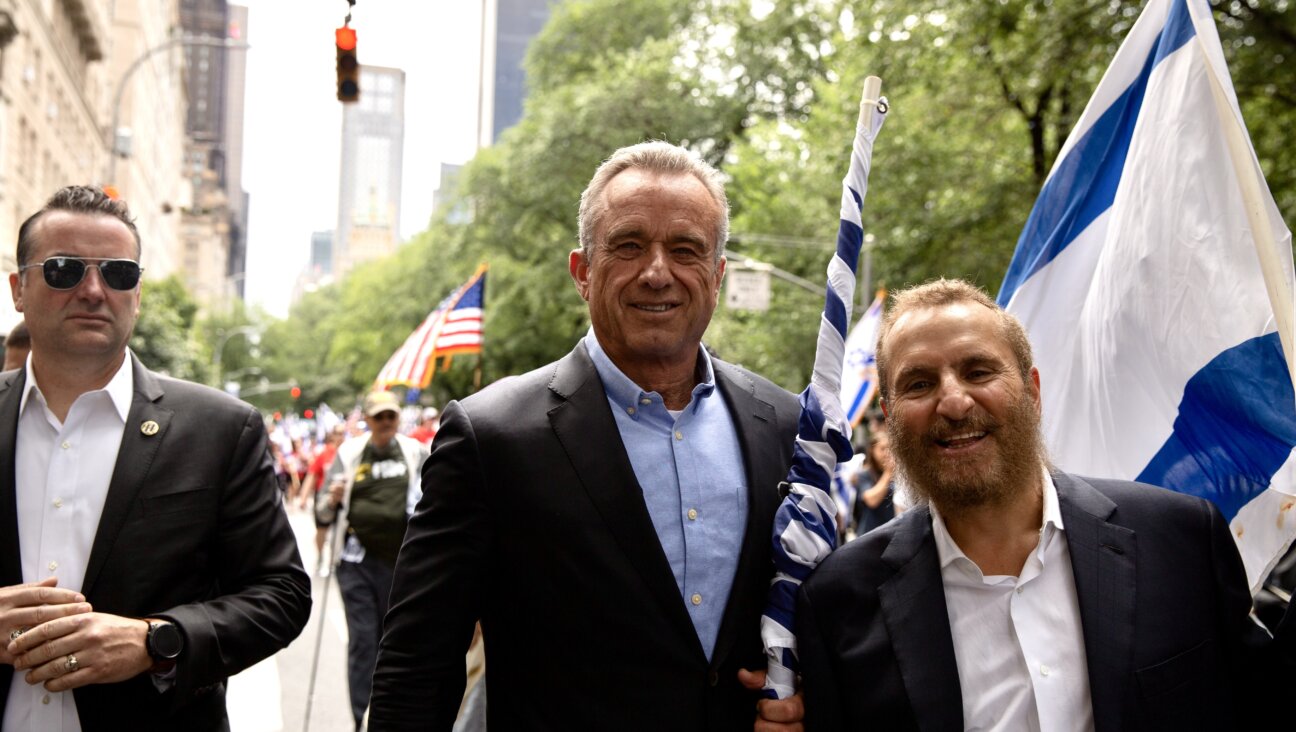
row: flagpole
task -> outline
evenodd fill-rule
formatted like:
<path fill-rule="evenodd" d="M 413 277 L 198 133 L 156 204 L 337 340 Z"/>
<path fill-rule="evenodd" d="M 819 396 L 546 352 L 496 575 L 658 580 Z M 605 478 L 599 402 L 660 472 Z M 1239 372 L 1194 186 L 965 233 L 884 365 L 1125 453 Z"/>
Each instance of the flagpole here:
<path fill-rule="evenodd" d="M 1291 284 L 1277 250 L 1277 246 L 1265 208 L 1258 165 L 1250 152 L 1246 135 L 1229 101 L 1201 35 L 1197 33 L 1196 38 L 1200 46 L 1216 110 L 1222 126 L 1230 158 L 1243 200 L 1244 207 L 1251 229 L 1266 289 L 1274 314 L 1289 373 L 1296 382 L 1296 351 L 1293 342 L 1293 296 Z"/>

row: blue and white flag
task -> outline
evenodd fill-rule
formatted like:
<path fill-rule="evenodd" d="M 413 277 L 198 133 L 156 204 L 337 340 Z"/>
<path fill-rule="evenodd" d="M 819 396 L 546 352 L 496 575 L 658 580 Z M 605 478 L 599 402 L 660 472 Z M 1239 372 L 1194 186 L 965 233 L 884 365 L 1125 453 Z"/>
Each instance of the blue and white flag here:
<path fill-rule="evenodd" d="M 851 459 L 850 426 L 839 398 L 846 340 L 854 298 L 857 264 L 863 240 L 862 209 L 867 187 L 873 144 L 887 113 L 886 100 L 866 91 L 861 103 L 850 163 L 843 185 L 836 251 L 828 266 L 825 305 L 820 322 L 811 382 L 800 396 L 801 409 L 792 462 L 785 485 L 787 493 L 775 516 L 772 550 L 775 572 L 760 628 L 768 662 L 764 697 L 782 699 L 794 695 L 796 674 L 795 601 L 801 582 L 836 546 L 838 508 L 830 487 L 838 464 Z M 870 79 L 880 91 L 880 80 Z"/>
<path fill-rule="evenodd" d="M 840 400 L 849 423 L 854 427 L 860 424 L 877 391 L 876 348 L 886 295 L 886 290 L 879 290 L 874 300 L 859 322 L 851 331 L 845 342 L 845 351 L 840 393 Z"/>
<path fill-rule="evenodd" d="M 1096 476 L 1140 480 L 1212 500 L 1231 523 L 1254 591 L 1296 534 L 1296 468 L 1291 454 L 1296 442 L 1296 399 L 1292 379 L 1293 266 L 1290 234 L 1263 179 L 1238 106 L 1207 0 L 1149 0 L 1063 147 L 1020 238 L 998 301 L 1027 326 L 1041 374 L 1044 431 L 1051 457 L 1061 469 Z"/>

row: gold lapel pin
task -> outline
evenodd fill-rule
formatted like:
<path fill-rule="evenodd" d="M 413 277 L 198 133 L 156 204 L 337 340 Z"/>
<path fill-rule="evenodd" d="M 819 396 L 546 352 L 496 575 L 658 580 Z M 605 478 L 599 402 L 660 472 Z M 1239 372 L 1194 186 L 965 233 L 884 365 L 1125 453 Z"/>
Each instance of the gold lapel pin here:
<path fill-rule="evenodd" d="M 141 424 L 140 430 L 143 435 L 148 436 L 152 436 L 158 433 L 160 427 L 156 421 L 148 420 Z"/>

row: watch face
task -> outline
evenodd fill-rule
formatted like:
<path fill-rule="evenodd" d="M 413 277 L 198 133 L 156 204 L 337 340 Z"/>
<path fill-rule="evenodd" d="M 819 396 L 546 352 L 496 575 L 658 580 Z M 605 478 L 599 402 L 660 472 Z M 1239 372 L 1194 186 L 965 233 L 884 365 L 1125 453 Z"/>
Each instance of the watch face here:
<path fill-rule="evenodd" d="M 168 623 L 153 623 L 150 628 L 149 638 L 153 657 L 161 659 L 172 659 L 178 656 L 183 646 L 183 640 L 181 634 L 174 624 Z"/>

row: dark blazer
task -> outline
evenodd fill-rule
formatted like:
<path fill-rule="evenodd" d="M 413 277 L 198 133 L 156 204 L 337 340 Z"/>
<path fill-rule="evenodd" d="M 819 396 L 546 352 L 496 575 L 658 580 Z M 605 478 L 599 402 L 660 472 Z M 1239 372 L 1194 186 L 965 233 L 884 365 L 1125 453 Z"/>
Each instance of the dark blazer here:
<path fill-rule="evenodd" d="M 228 729 L 224 699 L 225 679 L 286 646 L 303 628 L 310 610 L 309 579 L 303 569 L 275 479 L 263 420 L 253 408 L 219 391 L 146 371 L 133 356 L 135 391 L 81 591 L 96 611 L 132 617 L 162 617 L 177 623 L 186 640 L 172 689 L 159 695 L 148 673 L 118 684 L 86 686 L 74 691 L 81 727 L 86 730 L 148 729 L 187 730 Z M 16 510 L 14 449 L 19 405 L 25 382 L 24 369 L 0 373 L 0 587 L 22 583 Z M 13 669 L 0 665 L 0 715 Z M 144 435 L 140 426 L 151 420 L 160 427 L 154 435 Z"/>
<path fill-rule="evenodd" d="M 794 396 L 759 377 L 713 358 L 717 383 L 736 425 L 746 472 L 749 509 L 742 551 L 712 660 L 708 663 L 656 534 L 598 375 L 582 344 L 562 360 L 447 406 L 423 474 L 424 496 L 410 522 L 399 560 L 374 682 L 369 729 L 451 729 L 466 681 L 464 659 L 476 619 L 481 618 L 487 657 L 488 726 L 506 730 L 751 730 L 757 697 L 737 683 L 737 669 L 765 667 L 758 626 L 772 574 L 770 530 L 791 455 L 799 409 Z"/>
<path fill-rule="evenodd" d="M 1140 483 L 1083 478 L 1055 472 L 1055 482 L 1079 600 L 1096 730 L 1220 730 L 1249 727 L 1245 715 L 1265 708 L 1241 704 L 1243 694 L 1272 705 L 1277 697 L 1264 698 L 1282 677 L 1291 688 L 1291 666 L 1280 660 L 1277 646 L 1249 620 L 1250 598 L 1241 561 L 1222 514 L 1209 502 Z M 798 600 L 797 631 L 810 730 L 963 730 L 962 697 L 929 509 L 921 505 L 833 553 L 804 584 Z M 1289 650 L 1295 623 L 1290 613 L 1280 632 Z"/>

